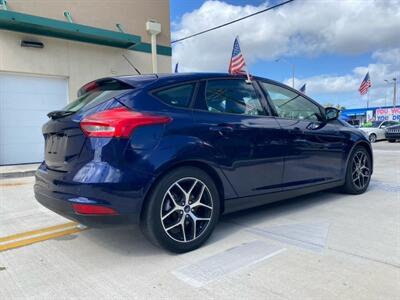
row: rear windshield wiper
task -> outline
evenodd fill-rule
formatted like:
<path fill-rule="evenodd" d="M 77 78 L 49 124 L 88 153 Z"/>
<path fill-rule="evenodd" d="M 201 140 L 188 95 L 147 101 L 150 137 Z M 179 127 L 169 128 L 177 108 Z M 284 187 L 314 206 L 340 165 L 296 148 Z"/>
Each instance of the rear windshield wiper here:
<path fill-rule="evenodd" d="M 55 119 L 63 117 L 68 116 L 75 113 L 75 111 L 63 110 L 56 110 L 47 114 L 48 117 L 54 119 Z"/>

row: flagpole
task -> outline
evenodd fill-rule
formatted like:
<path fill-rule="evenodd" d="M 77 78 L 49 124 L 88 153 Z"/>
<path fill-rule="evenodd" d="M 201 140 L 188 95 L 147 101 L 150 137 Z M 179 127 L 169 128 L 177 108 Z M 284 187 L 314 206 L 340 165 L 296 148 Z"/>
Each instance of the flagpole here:
<path fill-rule="evenodd" d="M 247 64 L 248 63 L 245 63 L 246 69 L 247 80 L 246 81 L 247 83 L 251 83 L 250 75 L 249 74 Z M 240 45 L 240 48 L 244 61 L 246 62 L 245 57 L 243 53 L 244 53 L 242 47 Z M 240 40 L 238 35 L 237 34 L 236 39 L 238 40 L 239 46 L 240 44 Z"/>

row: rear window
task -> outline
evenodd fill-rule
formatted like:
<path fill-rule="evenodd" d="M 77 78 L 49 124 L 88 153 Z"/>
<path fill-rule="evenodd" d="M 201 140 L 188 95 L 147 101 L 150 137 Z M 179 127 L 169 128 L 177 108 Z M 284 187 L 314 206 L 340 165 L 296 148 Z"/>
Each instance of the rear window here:
<path fill-rule="evenodd" d="M 113 91 L 96 91 L 87 93 L 81 96 L 74 101 L 70 103 L 61 110 L 65 111 L 69 111 L 76 112 L 80 110 L 85 107 L 86 108 L 90 108 L 95 106 L 110 99 L 118 96 L 129 90 L 115 90 Z"/>
<path fill-rule="evenodd" d="M 169 105 L 180 107 L 188 107 L 190 104 L 194 88 L 194 83 L 190 83 L 192 84 L 187 84 L 176 86 L 159 91 L 154 93 L 155 96 L 163 102 Z"/>
<path fill-rule="evenodd" d="M 105 79 L 102 80 L 91 82 L 83 86 L 78 92 L 78 98 L 74 101 L 70 103 L 61 110 L 66 111 L 70 111 L 75 112 L 81 110 L 83 107 L 87 108 L 93 107 L 114 97 L 116 97 L 122 94 L 127 91 L 133 88 L 129 85 L 114 79 Z"/>

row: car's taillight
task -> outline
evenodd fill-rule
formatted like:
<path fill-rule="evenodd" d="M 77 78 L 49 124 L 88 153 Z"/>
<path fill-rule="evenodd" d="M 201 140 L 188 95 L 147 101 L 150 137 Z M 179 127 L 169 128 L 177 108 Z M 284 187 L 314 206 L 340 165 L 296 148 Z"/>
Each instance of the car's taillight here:
<path fill-rule="evenodd" d="M 123 107 L 119 107 L 96 113 L 85 118 L 80 122 L 80 126 L 86 136 L 93 137 L 106 137 L 129 138 L 136 127 L 151 125 L 166 124 L 172 120 L 168 117 L 142 113 L 129 110 L 128 108 Z"/>
<path fill-rule="evenodd" d="M 113 209 L 105 206 L 98 205 L 84 204 L 78 204 L 76 203 L 72 205 L 72 206 L 75 212 L 76 213 L 86 215 L 115 215 L 119 214 Z"/>

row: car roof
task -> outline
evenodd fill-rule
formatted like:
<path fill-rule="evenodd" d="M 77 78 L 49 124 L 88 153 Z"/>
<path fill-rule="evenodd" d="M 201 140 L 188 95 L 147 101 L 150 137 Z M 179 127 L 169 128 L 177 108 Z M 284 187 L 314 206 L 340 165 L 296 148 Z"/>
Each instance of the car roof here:
<path fill-rule="evenodd" d="M 246 75 L 234 75 L 226 73 L 198 72 L 194 73 L 168 73 L 154 74 L 132 75 L 127 75 L 110 77 L 120 81 L 121 81 L 134 87 L 140 87 L 148 84 L 158 82 L 160 85 L 177 83 L 187 81 L 206 79 L 213 78 L 246 78 Z M 266 80 L 279 85 L 286 86 L 281 83 L 269 79 L 251 75 L 251 78 L 258 80 Z"/>
<path fill-rule="evenodd" d="M 108 79 L 113 79 L 118 80 L 135 88 L 145 88 L 155 89 L 164 87 L 164 86 L 182 83 L 185 82 L 206 79 L 230 78 L 234 79 L 241 78 L 245 79 L 247 75 L 234 75 L 226 73 L 200 72 L 193 73 L 167 73 L 153 74 L 131 75 L 124 75 L 120 76 L 108 77 Z M 317 105 L 323 107 L 313 99 L 299 91 L 291 87 L 280 82 L 275 81 L 270 79 L 252 75 L 250 75 L 252 79 L 264 81 L 284 88 L 292 91 L 303 96 Z"/>

